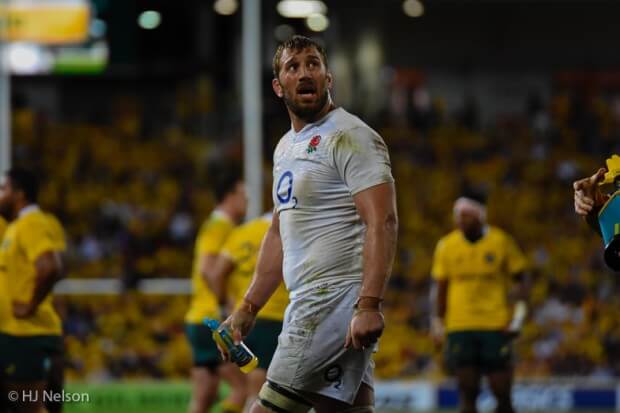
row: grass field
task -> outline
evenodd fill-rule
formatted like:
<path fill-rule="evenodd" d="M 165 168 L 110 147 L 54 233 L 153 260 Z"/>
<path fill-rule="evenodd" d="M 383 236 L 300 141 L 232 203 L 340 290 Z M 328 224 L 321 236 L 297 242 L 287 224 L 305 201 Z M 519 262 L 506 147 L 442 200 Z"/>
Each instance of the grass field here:
<path fill-rule="evenodd" d="M 190 394 L 189 382 L 115 382 L 102 384 L 70 384 L 66 385 L 65 413 L 181 413 L 186 412 Z M 411 409 L 387 409 L 379 407 L 376 413 L 406 413 L 416 411 Z M 614 410 L 587 410 L 570 410 L 576 413 L 612 413 Z M 435 410 L 426 413 L 456 413 L 456 410 Z M 220 408 L 211 409 L 213 413 L 220 413 Z M 544 413 L 559 413 L 545 409 Z M 221 395 L 224 396 L 227 390 L 223 388 Z"/>

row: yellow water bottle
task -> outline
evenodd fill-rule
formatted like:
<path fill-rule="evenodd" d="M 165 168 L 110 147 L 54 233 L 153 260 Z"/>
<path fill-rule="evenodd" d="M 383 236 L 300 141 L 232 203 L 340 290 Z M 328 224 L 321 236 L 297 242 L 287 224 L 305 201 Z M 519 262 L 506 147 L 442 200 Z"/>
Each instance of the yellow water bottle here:
<path fill-rule="evenodd" d="M 247 347 L 242 341 L 239 345 L 235 345 L 230 331 L 224 327 L 216 320 L 205 318 L 204 323 L 211 329 L 213 338 L 216 343 L 229 354 L 230 360 L 239 366 L 241 371 L 247 374 L 258 366 L 258 359 Z"/>

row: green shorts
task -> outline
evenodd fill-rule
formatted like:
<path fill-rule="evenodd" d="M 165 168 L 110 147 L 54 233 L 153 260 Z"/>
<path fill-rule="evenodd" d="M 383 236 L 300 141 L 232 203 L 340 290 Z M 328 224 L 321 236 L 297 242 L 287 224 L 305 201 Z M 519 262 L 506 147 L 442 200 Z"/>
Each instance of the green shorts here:
<path fill-rule="evenodd" d="M 258 357 L 259 361 L 258 367 L 266 370 L 271 362 L 274 353 L 278 344 L 278 337 L 282 329 L 282 322 L 268 319 L 257 319 L 256 324 L 248 336 L 244 341 L 250 350 Z"/>
<path fill-rule="evenodd" d="M 211 330 L 207 326 L 200 324 L 192 324 L 188 323 L 185 327 L 187 337 L 192 350 L 193 360 L 194 367 L 204 367 L 210 370 L 213 370 L 219 366 L 222 362 L 221 356 L 213 339 Z"/>
<path fill-rule="evenodd" d="M 512 337 L 501 331 L 457 331 L 448 333 L 447 338 L 447 345 L 445 349 L 445 360 L 448 368 L 451 372 L 461 367 L 478 367 L 482 373 L 487 373 L 495 371 L 504 370 L 510 367 L 512 363 Z"/>
<path fill-rule="evenodd" d="M 0 380 L 11 382 L 30 382 L 46 380 L 52 364 L 52 358 L 63 355 L 63 341 L 61 336 L 53 335 L 27 336 L 17 336 L 0 333 Z"/>

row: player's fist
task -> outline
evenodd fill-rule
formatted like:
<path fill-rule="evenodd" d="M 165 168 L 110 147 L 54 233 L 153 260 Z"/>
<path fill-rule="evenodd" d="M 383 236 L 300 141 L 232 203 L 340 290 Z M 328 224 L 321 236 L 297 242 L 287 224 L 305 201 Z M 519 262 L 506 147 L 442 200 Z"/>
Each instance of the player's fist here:
<path fill-rule="evenodd" d="M 353 349 L 362 350 L 377 342 L 383 331 L 384 327 L 384 317 L 381 311 L 377 310 L 357 310 L 352 317 L 345 342 L 345 347 L 348 348 L 353 345 Z"/>
<path fill-rule="evenodd" d="M 245 311 L 241 308 L 237 308 L 220 326 L 230 331 L 235 345 L 238 345 L 249 333 L 255 324 L 256 314 Z M 229 361 L 229 353 L 218 344 L 217 346 L 223 360 Z"/>
<path fill-rule="evenodd" d="M 605 179 L 604 178 L 606 170 L 604 168 L 600 168 L 594 175 L 574 182 L 573 184 L 574 194 L 574 204 L 575 212 L 580 215 L 585 216 L 589 215 L 593 211 L 601 207 L 607 199 L 605 195 L 600 190 L 598 184 Z"/>

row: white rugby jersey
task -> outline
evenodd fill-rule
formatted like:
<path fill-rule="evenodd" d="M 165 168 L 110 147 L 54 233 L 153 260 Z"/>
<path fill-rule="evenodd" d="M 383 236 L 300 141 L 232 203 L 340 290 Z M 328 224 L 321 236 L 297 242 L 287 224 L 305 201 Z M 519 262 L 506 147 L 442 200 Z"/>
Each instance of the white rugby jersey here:
<path fill-rule="evenodd" d="M 292 128 L 280 141 L 274 153 L 273 188 L 273 201 L 280 220 L 280 232 L 283 248 L 283 272 L 285 284 L 293 299 L 295 295 L 322 285 L 342 285 L 362 281 L 362 256 L 365 228 L 357 212 L 352 196 L 363 190 L 379 184 L 393 182 L 388 151 L 383 139 L 360 119 L 341 108 L 336 108 L 318 121 L 307 125 L 297 134 Z"/>

